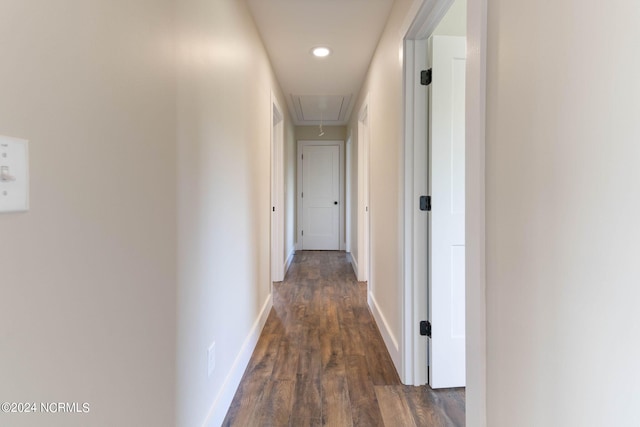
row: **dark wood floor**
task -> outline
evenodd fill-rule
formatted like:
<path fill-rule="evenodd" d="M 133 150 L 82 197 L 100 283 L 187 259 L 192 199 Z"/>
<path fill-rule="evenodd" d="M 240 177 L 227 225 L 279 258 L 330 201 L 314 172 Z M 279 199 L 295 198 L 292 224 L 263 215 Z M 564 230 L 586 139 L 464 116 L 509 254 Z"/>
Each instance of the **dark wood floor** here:
<path fill-rule="evenodd" d="M 306 251 L 297 253 L 285 281 L 274 285 L 274 305 L 223 425 L 228 426 L 337 426 L 385 426 L 389 427 L 422 426 L 465 426 L 465 389 L 434 391 L 426 387 L 411 387 L 402 385 L 366 303 L 366 284 L 357 282 L 345 252 Z"/>

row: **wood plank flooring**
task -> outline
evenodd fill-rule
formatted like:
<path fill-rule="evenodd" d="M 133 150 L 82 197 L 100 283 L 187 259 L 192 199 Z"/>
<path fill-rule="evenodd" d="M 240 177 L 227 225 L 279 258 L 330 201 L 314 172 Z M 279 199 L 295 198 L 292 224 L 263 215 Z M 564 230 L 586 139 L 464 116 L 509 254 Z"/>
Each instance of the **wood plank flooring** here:
<path fill-rule="evenodd" d="M 346 254 L 342 252 L 303 251 L 297 253 L 285 281 L 274 284 L 274 305 L 223 425 L 245 427 L 287 426 L 296 427 L 312 426 L 415 427 L 462 427 L 465 423 L 465 389 L 434 391 L 426 387 L 412 387 L 402 385 L 367 305 L 366 284 L 357 282 Z"/>

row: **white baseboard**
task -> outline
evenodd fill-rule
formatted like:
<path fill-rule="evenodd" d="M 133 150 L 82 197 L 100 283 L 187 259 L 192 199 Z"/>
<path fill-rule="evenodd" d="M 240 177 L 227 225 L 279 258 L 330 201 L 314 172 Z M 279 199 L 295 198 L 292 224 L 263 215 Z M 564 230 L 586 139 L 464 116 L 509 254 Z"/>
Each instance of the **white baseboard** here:
<path fill-rule="evenodd" d="M 259 337 L 265 324 L 272 307 L 272 296 L 270 295 L 265 302 L 249 334 L 245 340 L 240 351 L 224 381 L 223 385 L 215 400 L 202 427 L 217 427 L 221 426 L 233 400 L 235 394 L 255 348 Z"/>
<path fill-rule="evenodd" d="M 402 372 L 402 361 L 398 342 L 391 330 L 372 293 L 368 291 L 368 302 L 377 325 L 380 331 L 386 346 L 389 352 L 397 371 L 398 372 Z"/>
<path fill-rule="evenodd" d="M 356 260 L 352 253 L 351 255 L 350 253 L 350 258 L 352 267 L 354 271 L 356 278 L 358 278 L 358 265 Z"/>
<path fill-rule="evenodd" d="M 283 268 L 284 273 L 283 278 L 286 277 L 287 272 L 291 265 L 292 264 L 295 253 L 295 248 L 296 247 L 292 248 L 285 262 L 284 269 Z"/>

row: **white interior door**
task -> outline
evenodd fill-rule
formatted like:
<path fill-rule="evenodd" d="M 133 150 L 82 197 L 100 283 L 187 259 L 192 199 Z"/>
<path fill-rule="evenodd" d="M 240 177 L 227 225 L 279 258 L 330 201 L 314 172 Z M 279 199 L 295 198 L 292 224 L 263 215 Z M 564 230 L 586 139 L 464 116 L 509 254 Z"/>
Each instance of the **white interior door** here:
<path fill-rule="evenodd" d="M 432 327 L 432 334 L 429 343 L 429 383 L 432 388 L 465 387 L 465 88 L 466 44 L 464 37 L 432 36 L 431 45 L 433 78 L 430 89 L 430 148 L 431 192 L 432 198 L 430 258 L 429 317 Z"/>
<path fill-rule="evenodd" d="M 339 240 L 340 196 L 340 145 L 304 145 L 302 156 L 302 197 L 303 213 L 302 246 L 303 250 L 340 250 Z"/>

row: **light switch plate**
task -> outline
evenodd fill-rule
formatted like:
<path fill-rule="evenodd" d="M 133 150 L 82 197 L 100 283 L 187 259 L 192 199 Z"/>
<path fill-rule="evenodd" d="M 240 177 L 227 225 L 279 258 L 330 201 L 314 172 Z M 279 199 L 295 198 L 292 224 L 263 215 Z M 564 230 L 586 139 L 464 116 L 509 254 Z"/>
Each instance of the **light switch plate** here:
<path fill-rule="evenodd" d="M 29 211 L 29 175 L 28 144 L 27 140 L 4 136 L 0 136 L 0 213 Z"/>

